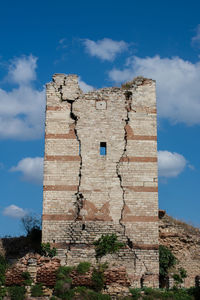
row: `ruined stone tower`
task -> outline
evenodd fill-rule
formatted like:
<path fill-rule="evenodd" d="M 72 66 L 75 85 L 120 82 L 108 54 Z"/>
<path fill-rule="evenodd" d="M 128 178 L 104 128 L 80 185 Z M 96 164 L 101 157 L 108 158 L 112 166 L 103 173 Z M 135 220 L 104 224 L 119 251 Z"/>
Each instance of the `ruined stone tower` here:
<path fill-rule="evenodd" d="M 127 274 L 132 286 L 138 286 L 142 284 L 146 286 L 158 287 L 158 275 L 159 271 L 158 254 L 158 216 L 157 155 L 157 125 L 155 81 L 139 77 L 119 88 L 105 88 L 86 93 L 82 92 L 78 84 L 78 77 L 75 75 L 55 74 L 51 83 L 47 84 L 44 174 L 43 229 L 43 242 L 50 242 L 53 246 L 58 248 L 58 253 L 64 263 L 71 265 L 84 261 L 96 262 L 93 242 L 104 234 L 115 233 L 126 245 L 119 252 L 103 259 L 109 261 L 109 265 L 122 266 L 126 268 Z"/>

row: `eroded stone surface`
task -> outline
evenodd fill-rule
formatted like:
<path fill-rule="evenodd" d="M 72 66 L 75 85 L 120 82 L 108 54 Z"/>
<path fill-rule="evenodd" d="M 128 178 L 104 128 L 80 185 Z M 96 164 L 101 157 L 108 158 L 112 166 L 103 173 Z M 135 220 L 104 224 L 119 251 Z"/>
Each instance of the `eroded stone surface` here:
<path fill-rule="evenodd" d="M 187 287 L 191 287 L 199 284 L 200 272 L 200 229 L 192 226 L 183 222 L 174 219 L 167 215 L 160 217 L 159 232 L 159 243 L 167 247 L 171 250 L 178 260 L 177 269 L 181 267 L 187 271 L 187 277 L 184 281 L 183 286 Z"/>
<path fill-rule="evenodd" d="M 55 74 L 51 83 L 47 84 L 47 95 L 45 141 L 44 178 L 43 225 L 43 242 L 49 242 L 59 249 L 59 255 L 63 264 L 72 265 L 84 260 L 96 261 L 93 242 L 103 234 L 115 233 L 125 245 L 117 254 L 110 257 L 109 262 L 111 266 L 125 267 L 132 286 L 140 286 L 142 280 L 148 275 L 147 286 L 158 287 L 158 216 L 157 193 L 157 137 L 155 81 L 139 77 L 119 88 L 105 88 L 83 94 L 78 85 L 78 79 L 76 75 Z M 100 145 L 106 146 L 106 155 L 100 155 Z"/>

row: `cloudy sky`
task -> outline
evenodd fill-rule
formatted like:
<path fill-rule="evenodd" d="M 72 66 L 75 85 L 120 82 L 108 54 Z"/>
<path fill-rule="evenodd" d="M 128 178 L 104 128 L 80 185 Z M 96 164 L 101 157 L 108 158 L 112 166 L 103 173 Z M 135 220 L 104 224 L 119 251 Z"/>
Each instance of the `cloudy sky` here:
<path fill-rule="evenodd" d="M 81 88 L 85 91 L 106 86 L 119 86 L 122 82 L 130 80 L 135 76 L 142 75 L 156 80 L 157 84 L 159 188 L 159 206 L 175 217 L 200 226 L 200 194 L 199 190 L 200 182 L 200 14 L 200 1 L 185 1 L 171 0 L 137 1 L 133 0 L 121 1 L 108 0 L 94 1 L 87 0 L 83 1 L 48 0 L 40 1 L 16 1 L 8 0 L 1 3 L 0 18 L 0 36 L 1 40 L 0 53 L 0 179 L 1 186 L 0 203 L 0 236 L 22 234 L 23 230 L 20 226 L 20 219 L 28 213 L 42 214 L 42 187 L 44 143 L 45 83 L 50 81 L 53 73 L 78 73 Z"/>

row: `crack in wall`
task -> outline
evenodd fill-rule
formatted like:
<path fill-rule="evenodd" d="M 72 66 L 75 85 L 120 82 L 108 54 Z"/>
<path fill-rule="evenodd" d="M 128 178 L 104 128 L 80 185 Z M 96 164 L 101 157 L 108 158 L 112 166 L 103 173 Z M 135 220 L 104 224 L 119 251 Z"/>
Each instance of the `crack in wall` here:
<path fill-rule="evenodd" d="M 119 160 L 116 165 L 116 172 L 120 182 L 120 186 L 122 190 L 122 196 L 123 204 L 121 212 L 121 216 L 119 220 L 119 224 L 122 226 L 124 235 L 127 239 L 127 243 L 131 249 L 132 247 L 132 243 L 128 237 L 126 235 L 126 226 L 122 223 L 123 215 L 126 203 L 125 200 L 125 189 L 123 186 L 122 181 L 122 177 L 120 173 L 119 168 L 121 160 L 123 157 L 127 157 L 127 135 L 127 131 L 126 127 L 128 124 L 130 119 L 129 117 L 129 113 L 131 109 L 132 99 L 130 99 L 130 96 L 133 94 L 127 94 L 125 93 L 126 100 L 125 101 L 126 117 L 124 121 L 125 121 L 124 132 L 124 147 L 123 152 Z"/>
<path fill-rule="evenodd" d="M 124 130 L 124 147 L 123 152 L 119 160 L 116 165 L 116 172 L 120 182 L 120 186 L 122 190 L 122 195 L 123 205 L 121 211 L 121 216 L 119 220 L 119 224 L 121 225 L 123 229 L 123 233 L 127 240 L 127 244 L 134 256 L 134 264 L 136 268 L 136 260 L 138 260 L 143 263 L 143 265 L 146 271 L 144 273 L 148 272 L 148 268 L 143 260 L 138 257 L 133 248 L 133 243 L 130 239 L 126 233 L 126 226 L 122 223 L 124 211 L 126 205 L 125 196 L 125 189 L 122 183 L 122 176 L 120 173 L 119 168 L 122 158 L 126 157 L 128 158 L 127 154 L 127 145 L 128 141 L 127 136 L 128 135 L 126 126 L 129 125 L 130 118 L 129 117 L 129 113 L 132 109 L 132 92 L 128 91 L 126 91 L 125 94 L 125 99 L 126 97 L 125 104 L 126 114 Z M 129 163 L 129 159 L 128 159 L 128 163 Z M 134 88 L 135 90 L 137 89 L 135 88 Z"/>
<path fill-rule="evenodd" d="M 130 239 L 126 233 L 126 226 L 123 224 L 122 219 L 123 221 L 123 216 L 126 204 L 125 197 L 125 189 L 122 182 L 122 176 L 119 169 L 122 158 L 127 157 L 128 159 L 127 152 L 127 142 L 128 144 L 127 136 L 128 134 L 127 129 L 127 125 L 128 125 L 130 120 L 129 116 L 129 112 L 133 109 L 131 108 L 132 102 L 132 92 L 128 91 L 129 92 L 125 92 L 125 96 L 126 100 L 125 99 L 126 118 L 124 119 L 125 123 L 124 130 L 124 148 L 121 156 L 119 160 L 116 165 L 116 173 L 118 177 L 120 182 L 120 186 L 122 190 L 122 195 L 123 205 L 121 211 L 121 215 L 119 220 L 119 224 L 122 226 L 123 230 L 123 234 L 127 240 L 127 244 L 134 256 L 134 264 L 136 268 L 136 260 L 141 261 L 146 271 L 144 273 L 148 272 L 148 269 L 144 261 L 140 258 L 138 256 L 135 252 L 133 248 L 133 243 Z M 80 220 L 80 212 L 83 207 L 83 203 L 84 197 L 82 193 L 80 191 L 82 172 L 82 164 L 81 145 L 81 141 L 78 134 L 76 126 L 77 126 L 78 118 L 74 113 L 73 110 L 73 103 L 79 98 L 77 97 L 76 99 L 72 100 L 67 100 L 63 99 L 62 85 L 60 85 L 57 89 L 60 94 L 61 100 L 62 101 L 67 101 L 70 105 L 70 116 L 71 118 L 74 122 L 74 132 L 79 145 L 80 166 L 79 169 L 79 180 L 78 184 L 77 191 L 75 194 L 76 198 L 76 204 L 75 202 L 76 210 L 76 216 L 74 221 Z M 73 244 L 73 234 L 71 232 L 71 238 Z M 70 251 L 71 247 L 71 242 L 69 245 L 68 251 Z M 108 196 L 110 199 L 110 195 L 108 192 Z M 63 86 L 64 84 L 65 86 L 65 80 L 64 82 Z M 129 159 L 128 162 L 129 164 Z"/>
<path fill-rule="evenodd" d="M 122 155 L 116 165 L 116 172 L 120 182 L 120 186 L 122 190 L 122 196 L 123 204 L 121 212 L 121 216 L 119 220 L 119 224 L 123 227 L 123 232 L 125 236 L 126 234 L 126 229 L 124 224 L 122 223 L 123 215 L 126 203 L 125 202 L 125 188 L 123 186 L 122 181 L 122 177 L 119 170 L 120 163 L 122 158 L 126 156 L 127 157 L 126 151 L 127 141 L 127 135 L 126 126 L 127 125 L 129 120 L 128 113 L 127 111 L 127 119 L 126 117 L 125 122 L 126 124 L 124 128 L 125 133 L 124 138 L 125 142 L 124 149 Z"/>
<path fill-rule="evenodd" d="M 80 192 L 82 167 L 82 163 L 81 146 L 81 141 L 78 135 L 77 129 L 76 128 L 78 120 L 78 117 L 74 114 L 73 109 L 73 105 L 74 101 L 77 101 L 78 97 L 77 98 L 73 100 L 67 99 L 68 100 L 63 99 L 63 94 L 62 87 L 63 85 L 65 86 L 66 84 L 65 79 L 62 86 L 61 84 L 57 89 L 60 94 L 61 101 L 67 101 L 70 105 L 70 116 L 71 118 L 74 122 L 74 132 L 77 140 L 79 144 L 79 154 L 80 160 L 79 175 L 79 180 L 78 184 L 77 191 L 75 194 L 76 198 L 76 204 L 75 202 L 76 210 L 76 214 L 75 221 L 77 221 L 80 217 L 80 210 L 82 209 L 83 205 L 83 201 L 84 197 L 82 193 Z"/>
<path fill-rule="evenodd" d="M 77 221 L 80 217 L 80 212 L 83 207 L 83 201 L 84 197 L 82 193 L 80 191 L 81 182 L 82 172 L 82 163 L 81 146 L 81 141 L 78 135 L 78 133 L 76 127 L 78 121 L 78 117 L 74 114 L 73 109 L 73 101 L 67 101 L 71 104 L 70 109 L 70 116 L 74 121 L 74 132 L 77 140 L 79 144 L 79 154 L 80 160 L 79 175 L 79 180 L 78 184 L 77 193 L 75 193 L 76 197 L 76 204 L 75 202 L 76 210 L 76 216 L 75 221 Z"/>

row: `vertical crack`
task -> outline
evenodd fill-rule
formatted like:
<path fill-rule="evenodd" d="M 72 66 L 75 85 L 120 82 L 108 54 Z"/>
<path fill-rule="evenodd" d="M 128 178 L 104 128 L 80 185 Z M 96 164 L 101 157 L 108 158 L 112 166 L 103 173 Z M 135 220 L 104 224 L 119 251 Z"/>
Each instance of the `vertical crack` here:
<path fill-rule="evenodd" d="M 74 132 L 77 140 L 79 144 L 79 155 L 80 159 L 79 176 L 79 180 L 78 184 L 77 191 L 75 194 L 76 198 L 76 204 L 75 202 L 76 210 L 76 216 L 75 221 L 77 221 L 80 217 L 80 212 L 83 207 L 83 201 L 84 197 L 82 193 L 80 191 L 81 182 L 82 172 L 82 163 L 81 146 L 81 141 L 78 135 L 78 133 L 76 127 L 78 121 L 78 117 L 74 114 L 73 109 L 73 101 L 68 100 L 68 101 L 70 104 L 70 116 L 74 121 Z"/>
<path fill-rule="evenodd" d="M 148 269 L 144 261 L 140 259 L 133 249 L 133 243 L 127 235 L 126 232 L 126 226 L 122 223 L 124 211 L 126 203 L 125 200 L 125 189 L 122 183 L 122 177 L 119 170 L 120 164 L 120 162 L 122 162 L 124 157 L 126 157 L 128 162 L 129 162 L 127 154 L 127 142 L 128 144 L 127 135 L 128 135 L 127 130 L 127 124 L 128 126 L 130 120 L 129 116 L 129 112 L 133 109 L 131 108 L 132 102 L 132 92 L 128 91 L 126 91 L 125 94 L 125 104 L 126 114 L 124 130 L 124 148 L 121 156 L 119 160 L 116 165 L 116 173 L 118 177 L 120 182 L 120 186 L 122 190 L 122 195 L 123 205 L 121 211 L 121 216 L 119 220 L 119 224 L 121 225 L 123 229 L 123 233 L 127 240 L 127 244 L 134 256 L 134 263 L 136 268 L 136 259 L 143 263 L 143 265 L 146 270 L 147 273 Z"/>
<path fill-rule="evenodd" d="M 73 100 L 67 99 L 63 99 L 63 94 L 62 85 L 60 85 L 57 89 L 60 94 L 61 101 L 67 101 L 70 105 L 70 116 L 71 118 L 74 122 L 74 132 L 79 145 L 79 154 L 80 160 L 79 175 L 79 180 L 78 184 L 77 191 L 75 194 L 76 198 L 76 204 L 75 202 L 76 210 L 76 215 L 75 220 L 76 222 L 79 218 L 80 220 L 80 210 L 82 209 L 83 205 L 83 199 L 84 199 L 83 195 L 80 191 L 81 182 L 82 164 L 81 145 L 81 141 L 78 135 L 78 133 L 76 127 L 78 121 L 78 117 L 74 114 L 73 109 L 73 104 L 78 98 L 77 96 L 77 98 Z M 64 79 L 63 85 L 65 86 L 65 81 Z"/>
<path fill-rule="evenodd" d="M 124 147 L 123 152 L 119 160 L 116 165 L 116 172 L 120 182 L 120 186 L 122 190 L 122 196 L 123 204 L 121 212 L 121 216 L 119 220 L 119 224 L 122 226 L 124 235 L 127 239 L 127 243 L 131 249 L 133 247 L 132 243 L 128 237 L 126 235 L 126 228 L 124 224 L 122 223 L 123 215 L 126 203 L 125 202 L 125 189 L 123 186 L 122 181 L 122 177 L 119 170 L 120 162 L 124 160 L 122 159 L 125 157 L 127 157 L 127 126 L 129 122 L 129 113 L 131 110 L 132 98 L 131 100 L 132 93 L 130 92 L 126 92 L 128 93 L 125 93 L 126 100 L 125 101 L 126 117 L 124 121 L 125 121 L 124 132 Z"/>

